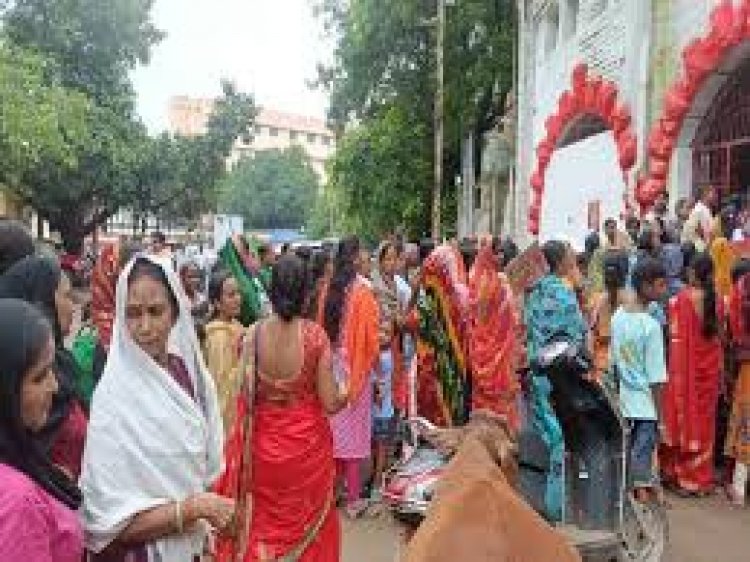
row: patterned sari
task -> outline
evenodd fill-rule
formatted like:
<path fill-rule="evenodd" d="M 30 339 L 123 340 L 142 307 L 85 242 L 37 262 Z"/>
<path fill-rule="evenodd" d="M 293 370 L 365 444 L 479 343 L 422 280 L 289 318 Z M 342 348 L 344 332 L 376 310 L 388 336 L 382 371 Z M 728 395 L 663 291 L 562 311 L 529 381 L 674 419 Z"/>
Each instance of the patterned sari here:
<path fill-rule="evenodd" d="M 470 394 L 465 351 L 466 322 L 468 318 L 469 299 L 465 266 L 461 255 L 454 247 L 443 245 L 434 250 L 425 261 L 423 267 L 423 290 L 419 296 L 418 303 L 419 328 L 417 344 L 417 400 L 419 414 L 440 426 L 450 426 L 464 423 L 468 419 Z"/>
<path fill-rule="evenodd" d="M 561 278 L 551 274 L 543 277 L 533 286 L 526 299 L 524 315 L 527 332 L 527 350 L 529 361 L 533 362 L 541 350 L 547 345 L 558 339 L 565 339 L 576 345 L 584 345 L 588 326 L 581 312 L 575 293 L 569 289 Z M 550 449 L 552 468 L 547 480 L 546 501 L 546 516 L 552 520 L 560 520 L 562 513 L 563 487 L 562 470 L 564 459 L 564 438 L 561 426 L 550 403 L 551 385 L 547 378 L 536 373 L 531 378 L 532 423 Z"/>
<path fill-rule="evenodd" d="M 719 337 L 706 338 L 703 334 L 703 322 L 694 307 L 691 288 L 686 288 L 670 301 L 669 312 L 670 321 L 669 364 L 669 379 L 663 394 L 663 416 L 666 432 L 660 455 L 662 471 L 666 479 L 686 491 L 699 493 L 712 491 L 714 486 L 713 456 L 716 433 L 716 416 L 720 385 L 720 372 L 723 361 L 723 350 Z M 721 319 L 723 310 L 719 299 L 719 314 Z"/>
<path fill-rule="evenodd" d="M 518 429 L 517 395 L 520 387 L 516 372 L 519 347 L 515 338 L 517 321 L 511 289 L 504 277 L 498 274 L 498 261 L 490 245 L 485 245 L 480 251 L 469 275 L 470 308 L 467 341 L 467 346 L 471 377 L 471 410 L 484 409 L 503 416 L 514 431 Z"/>
<path fill-rule="evenodd" d="M 99 342 L 105 350 L 109 348 L 115 316 L 115 293 L 117 280 L 120 270 L 119 244 L 110 244 L 103 249 L 94 267 L 91 280 L 91 307 L 92 321 L 96 329 Z"/>

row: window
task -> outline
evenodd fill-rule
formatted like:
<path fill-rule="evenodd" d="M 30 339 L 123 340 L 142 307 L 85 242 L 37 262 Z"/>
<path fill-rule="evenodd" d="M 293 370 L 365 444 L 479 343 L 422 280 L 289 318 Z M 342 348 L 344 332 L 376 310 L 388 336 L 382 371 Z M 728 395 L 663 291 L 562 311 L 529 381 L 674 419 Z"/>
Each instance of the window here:
<path fill-rule="evenodd" d="M 262 131 L 262 127 L 259 125 L 255 125 L 254 128 L 254 134 L 258 136 L 261 135 Z"/>
<path fill-rule="evenodd" d="M 289 133 L 289 140 L 293 142 L 297 140 L 298 136 L 298 132 L 293 130 L 290 130 Z"/>
<path fill-rule="evenodd" d="M 323 136 L 322 139 L 322 141 L 323 145 L 328 146 L 330 145 L 331 141 L 331 137 L 327 136 Z"/>
<path fill-rule="evenodd" d="M 271 127 L 270 129 L 269 127 L 269 133 L 271 137 L 277 137 L 279 133 L 279 129 L 275 127 Z"/>
<path fill-rule="evenodd" d="M 308 133 L 307 136 L 307 142 L 311 144 L 314 144 L 316 139 L 316 135 L 312 133 Z"/>

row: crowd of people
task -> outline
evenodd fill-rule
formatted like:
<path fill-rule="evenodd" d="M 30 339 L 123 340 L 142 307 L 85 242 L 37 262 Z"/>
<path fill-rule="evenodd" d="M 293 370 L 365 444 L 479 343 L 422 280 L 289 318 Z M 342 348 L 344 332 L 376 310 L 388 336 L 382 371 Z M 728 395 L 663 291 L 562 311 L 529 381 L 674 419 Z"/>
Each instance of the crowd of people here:
<path fill-rule="evenodd" d="M 503 416 L 516 429 L 521 422 L 518 403 L 524 393 L 531 407 L 527 420 L 550 449 L 552 466 L 564 463 L 565 443 L 544 376 L 526 376 L 540 350 L 560 335 L 592 353 L 592 380 L 617 386 L 621 413 L 630 427 L 629 453 L 634 493 L 641 502 L 654 498 L 658 481 L 682 494 L 705 495 L 723 483 L 733 505 L 744 505 L 750 459 L 750 262 L 737 253 L 749 219 L 725 209 L 714 216 L 715 192 L 706 188 L 692 206 L 681 202 L 672 220 L 664 197 L 644 219 L 606 220 L 602 232 L 591 233 L 581 253 L 565 240 L 550 240 L 540 247 L 548 271 L 517 295 L 502 270 L 520 253 L 510 238 L 437 246 L 429 239 L 413 245 L 393 234 L 372 250 L 352 236 L 331 247 L 280 251 L 235 235 L 220 251 L 214 264 L 172 257 L 159 236 L 146 248 L 123 240 L 101 250 L 91 276 L 89 326 L 72 335 L 75 302 L 70 282 L 56 258 L 39 253 L 27 231 L 17 222 L 0 219 L 0 559 L 68 562 L 97 561 L 279 560 L 334 561 L 340 558 L 339 511 L 356 520 L 378 507 L 384 475 L 397 449 L 403 416 L 416 411 L 440 422 L 461 423 L 473 409 L 489 409 Z M 472 308 L 464 359 L 455 335 L 432 316 L 454 314 L 436 297 L 424 264 L 442 251 L 456 269 L 449 274 L 470 287 L 463 296 Z M 563 498 L 562 470 L 551 470 L 546 483 L 544 513 L 549 521 L 560 520 Z M 507 344 L 489 350 L 500 330 Z"/>

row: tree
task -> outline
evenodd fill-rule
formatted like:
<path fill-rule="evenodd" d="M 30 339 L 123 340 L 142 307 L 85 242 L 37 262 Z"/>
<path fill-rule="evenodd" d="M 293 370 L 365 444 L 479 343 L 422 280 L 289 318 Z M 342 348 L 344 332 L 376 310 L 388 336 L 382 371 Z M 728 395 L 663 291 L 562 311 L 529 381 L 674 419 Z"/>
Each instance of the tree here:
<path fill-rule="evenodd" d="M 299 228 L 304 225 L 319 188 L 319 182 L 307 156 L 300 147 L 294 146 L 284 150 L 259 151 L 255 156 L 241 160 L 227 176 L 222 185 L 221 207 L 224 212 L 243 215 L 246 226 L 257 229 Z"/>
<path fill-rule="evenodd" d="M 33 167 L 24 170 L 12 188 L 61 234 L 67 251 L 79 251 L 84 237 L 102 223 L 122 205 L 137 176 L 140 155 L 147 140 L 145 129 L 134 115 L 134 94 L 128 73 L 139 63 L 147 63 L 150 47 L 162 37 L 150 22 L 151 0 L 16 0 L 2 3 L 3 31 L 13 45 L 36 53 L 51 63 L 43 66 L 44 86 L 59 86 L 74 95 L 81 96 L 86 100 L 78 136 L 65 135 L 67 145 L 65 158 L 57 152 L 41 153 Z"/>
<path fill-rule="evenodd" d="M 140 155 L 140 162 L 137 169 L 137 180 L 128 196 L 129 206 L 135 215 L 143 219 L 150 214 L 163 218 L 176 217 L 185 220 L 195 219 L 208 210 L 217 208 L 220 183 L 227 171 L 226 162 L 237 139 L 247 135 L 252 126 L 257 110 L 251 95 L 238 91 L 232 83 L 226 82 L 222 84 L 223 95 L 215 104 L 204 135 L 193 137 L 162 135 L 148 141 Z"/>
<path fill-rule="evenodd" d="M 52 229 L 60 232 L 67 251 L 80 251 L 84 238 L 121 208 L 128 207 L 141 217 L 151 214 L 192 218 L 216 204 L 216 187 L 225 171 L 225 162 L 236 138 L 248 131 L 256 112 L 252 97 L 239 91 L 230 83 L 222 84 L 224 95 L 217 103 L 209 122 L 207 134 L 196 138 L 149 137 L 134 111 L 134 94 L 129 73 L 138 63 L 147 64 L 150 48 L 163 37 L 150 21 L 151 0 L 16 0 L 1 3 L 5 35 L 15 48 L 39 53 L 39 61 L 33 69 L 41 91 L 52 100 L 40 109 L 51 108 L 49 113 L 41 112 L 39 122 L 56 125 L 53 115 L 60 123 L 58 137 L 49 132 L 48 138 L 58 144 L 44 144 L 42 130 L 36 145 L 30 165 L 8 168 L 18 170 L 9 186 L 49 222 Z M 19 152 L 17 136 L 8 136 L 8 146 Z M 37 132 L 33 126 L 27 132 Z M 0 138 L 0 157 L 3 150 Z"/>
<path fill-rule="evenodd" d="M 431 164 L 425 148 L 430 142 L 425 133 L 426 127 L 416 119 L 408 115 L 399 107 L 392 107 L 352 130 L 341 139 L 334 157 L 329 166 L 329 189 L 338 194 L 342 211 L 348 216 L 356 220 L 359 227 L 357 231 L 366 237 L 375 239 L 402 226 L 413 236 L 422 236 L 425 225 L 425 209 L 429 207 L 429 200 L 419 196 L 419 191 L 415 189 L 415 182 L 429 175 Z"/>
<path fill-rule="evenodd" d="M 419 152 L 411 155 L 430 164 L 419 167 L 420 173 L 411 177 L 411 186 L 398 194 L 406 205 L 419 211 L 417 231 L 429 224 L 429 206 L 425 206 L 433 181 L 433 105 L 435 86 L 435 42 L 433 25 L 429 22 L 435 15 L 435 2 L 422 0 L 321 0 L 317 7 L 326 29 L 337 41 L 333 65 L 319 68 L 318 84 L 330 92 L 329 120 L 342 131 L 354 119 L 362 126 L 383 119 L 383 115 L 395 110 L 419 123 Z M 460 142 L 470 131 L 477 139 L 491 127 L 502 110 L 513 79 L 513 44 L 515 37 L 515 3 L 511 0 L 460 0 L 449 8 L 446 27 L 445 56 L 445 191 L 448 195 L 446 214 L 455 216 L 455 202 L 450 186 L 460 170 Z M 361 189 L 378 191 L 379 187 L 362 182 Z M 476 167 L 481 166 L 478 158 L 481 143 L 477 143 Z"/>
<path fill-rule="evenodd" d="M 56 72 L 65 87 L 83 92 L 92 98 L 95 103 L 132 111 L 133 93 L 129 73 L 138 64 L 148 64 L 151 47 L 159 42 L 165 35 L 151 23 L 150 16 L 154 0 L 23 0 L 1 0 L 6 35 L 17 45 L 32 46 L 40 52 L 47 54 L 57 62 Z"/>
<path fill-rule="evenodd" d="M 0 44 L 0 119 L 2 123 L 0 130 L 0 182 L 6 185 L 17 185 L 26 170 L 33 167 L 43 157 L 51 155 L 63 162 L 71 163 L 75 161 L 75 153 L 69 141 L 81 137 L 85 134 L 84 116 L 87 109 L 87 100 L 85 96 L 67 90 L 58 85 L 46 83 L 44 73 L 49 62 L 40 56 L 16 47 L 6 41 Z"/>

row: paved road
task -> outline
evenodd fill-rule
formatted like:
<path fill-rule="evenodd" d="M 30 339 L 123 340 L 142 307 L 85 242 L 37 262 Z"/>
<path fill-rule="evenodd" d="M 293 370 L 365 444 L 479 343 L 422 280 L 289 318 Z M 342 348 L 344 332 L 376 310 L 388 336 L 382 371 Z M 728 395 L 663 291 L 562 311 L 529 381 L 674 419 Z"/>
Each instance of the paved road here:
<path fill-rule="evenodd" d="M 670 546 L 663 562 L 750 562 L 750 508 L 740 510 L 729 507 L 726 501 L 718 497 L 702 500 L 683 500 L 670 497 Z M 343 562 L 393 562 L 398 560 L 399 542 L 397 532 L 386 515 L 378 519 L 353 522 L 344 521 L 344 551 Z"/>

